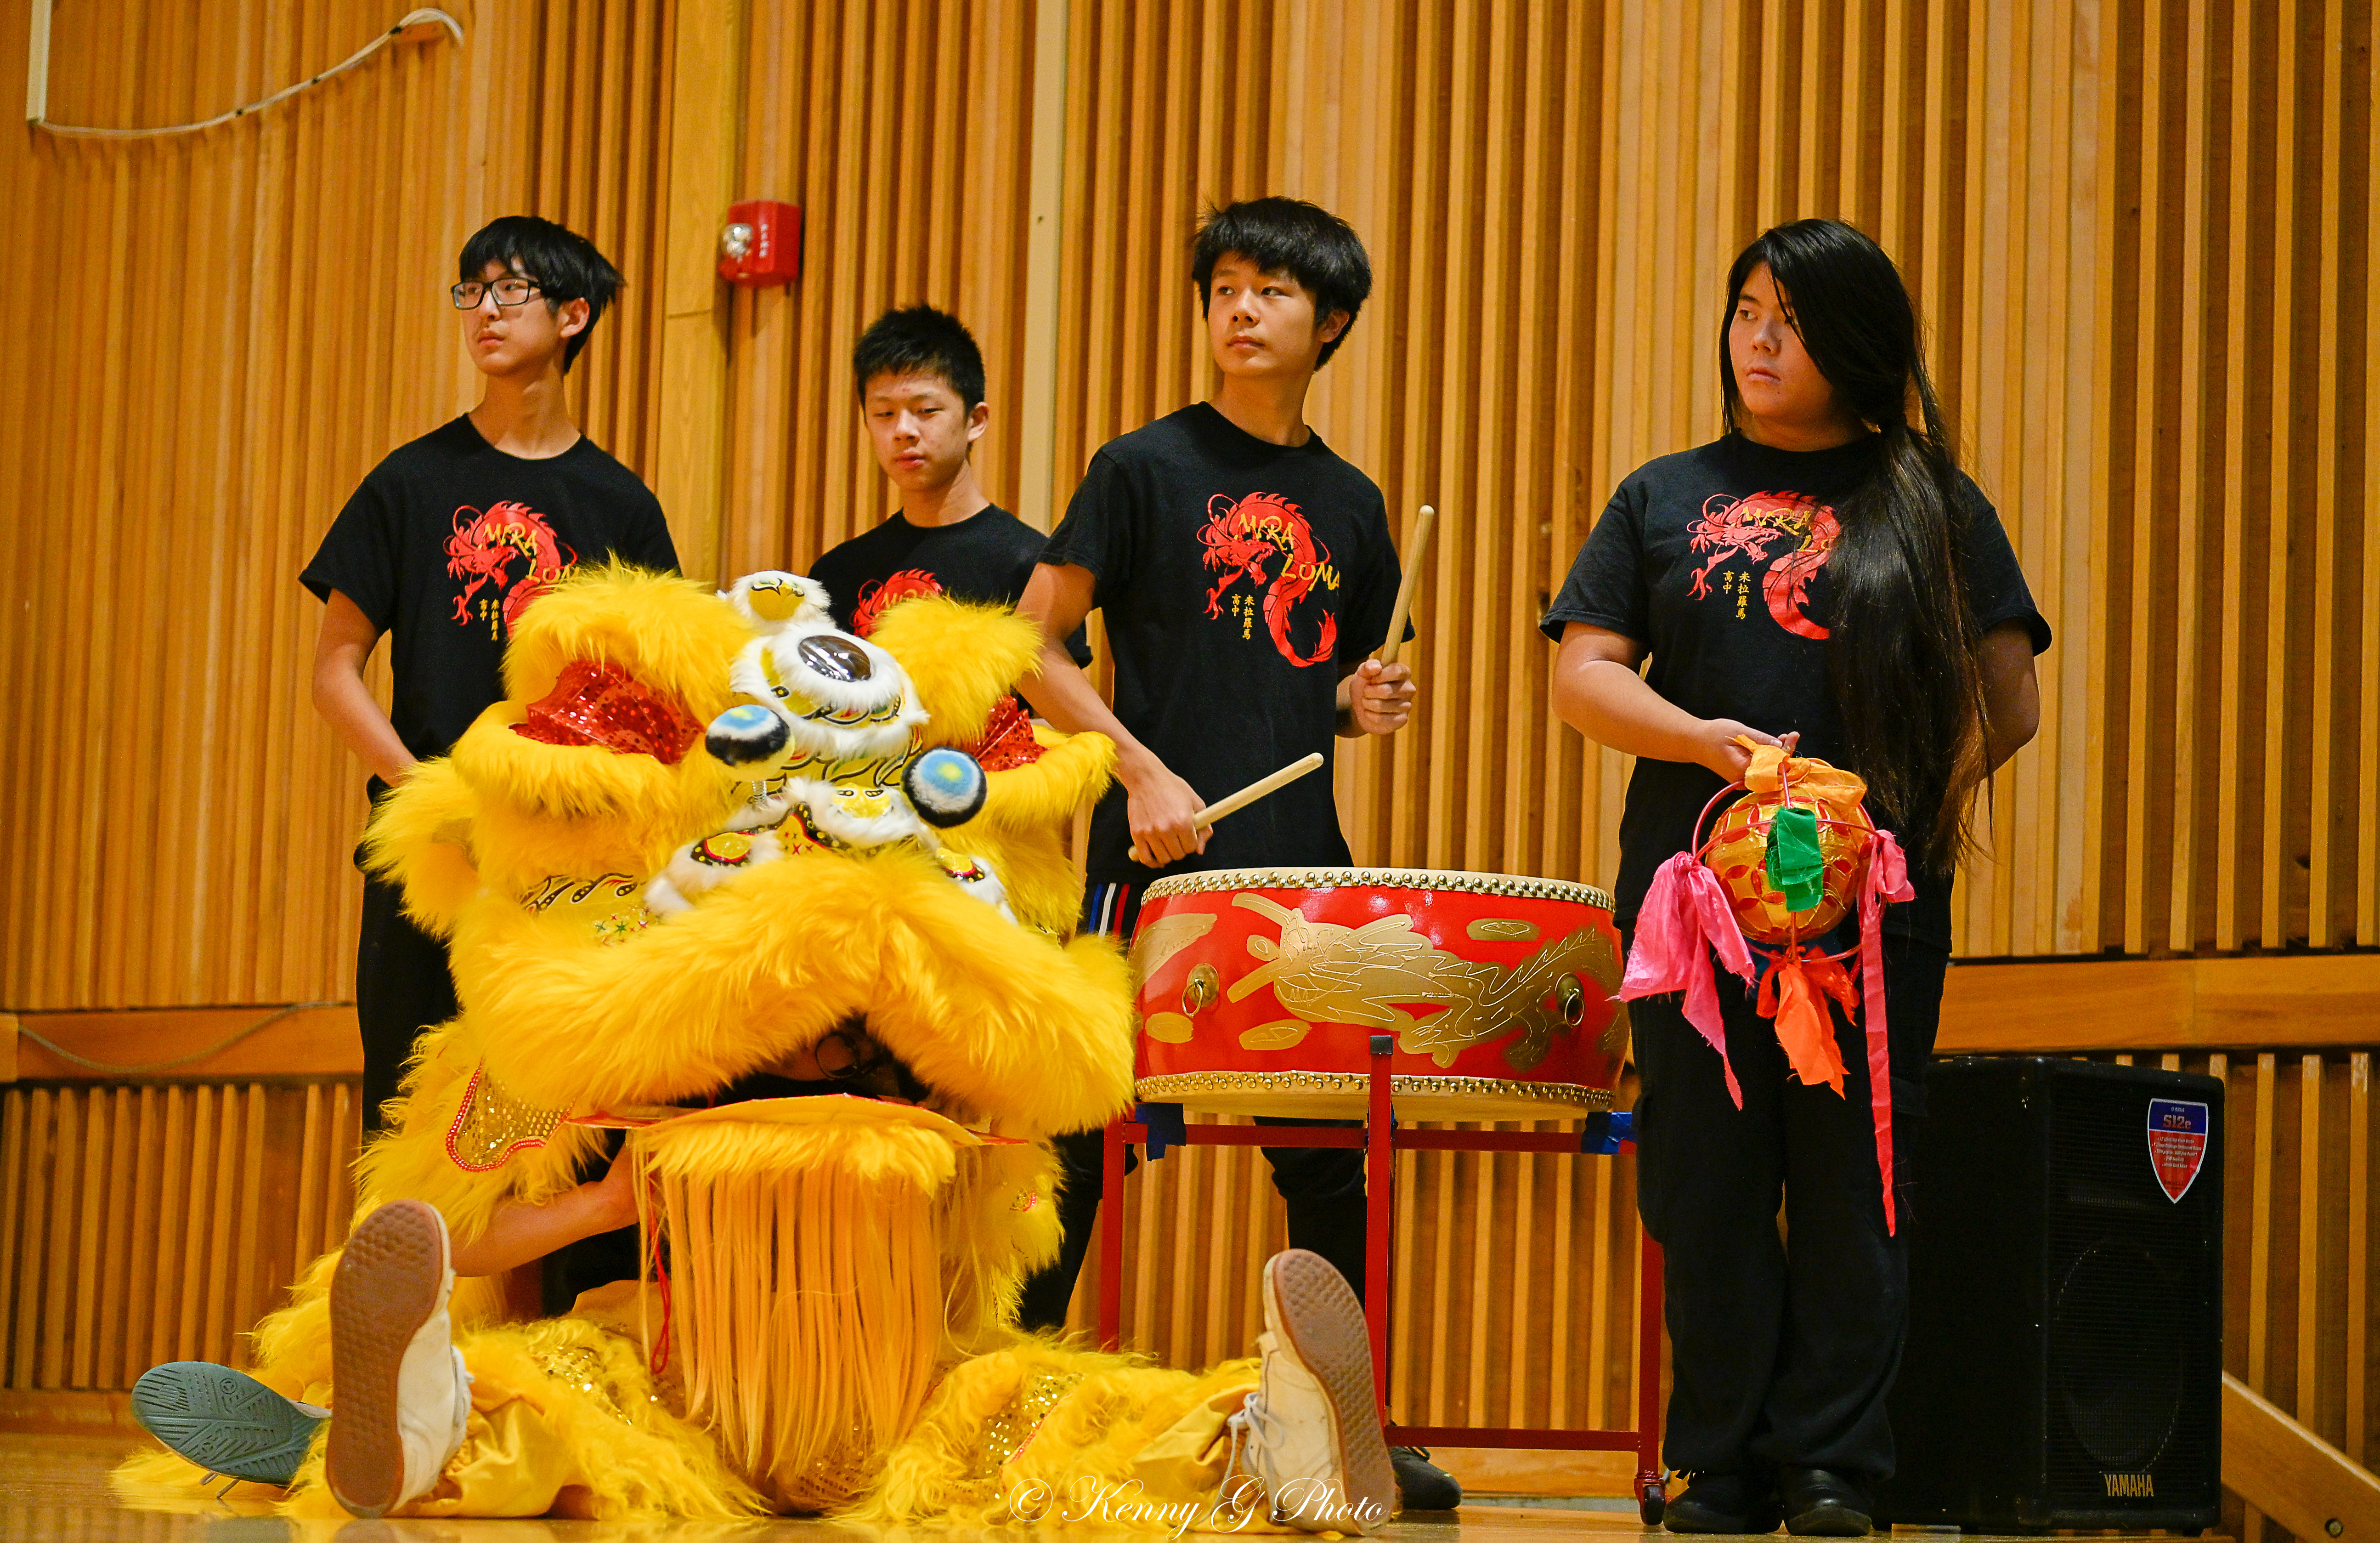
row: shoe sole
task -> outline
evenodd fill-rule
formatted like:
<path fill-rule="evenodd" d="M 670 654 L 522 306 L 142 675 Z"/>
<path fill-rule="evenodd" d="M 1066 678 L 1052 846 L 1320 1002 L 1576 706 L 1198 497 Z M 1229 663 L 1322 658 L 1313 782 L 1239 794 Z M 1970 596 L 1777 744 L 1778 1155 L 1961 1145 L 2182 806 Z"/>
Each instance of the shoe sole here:
<path fill-rule="evenodd" d="M 153 1367 L 140 1376 L 130 1395 L 132 1413 L 142 1428 L 176 1454 L 212 1473 L 286 1488 L 322 1422 L 258 1380 L 228 1367 L 204 1362 L 175 1362 Z"/>
<path fill-rule="evenodd" d="M 1323 1389 L 1333 1410 L 1336 1443 L 1347 1488 L 1345 1509 L 1355 1517 L 1345 1525 L 1365 1533 L 1376 1531 L 1394 1514 L 1398 1501 L 1394 1473 L 1380 1427 L 1367 1326 L 1361 1306 L 1342 1276 L 1320 1256 L 1305 1250 L 1288 1250 L 1269 1259 L 1263 1276 L 1280 1336 Z"/>
<path fill-rule="evenodd" d="M 438 1309 L 449 1259 L 445 1228 L 434 1207 L 414 1199 L 382 1205 L 356 1229 L 343 1252 L 330 1288 L 334 1412 L 326 1446 L 325 1479 L 337 1500 L 354 1516 L 377 1519 L 400 1501 L 405 1479 L 404 1444 L 399 1420 L 401 1367 L 412 1338 Z"/>
<path fill-rule="evenodd" d="M 1668 1508 L 1660 1526 L 1670 1533 L 1687 1536 L 1715 1535 L 1719 1536 L 1764 1536 L 1774 1533 L 1781 1523 L 1777 1516 L 1735 1516 L 1691 1512 L 1682 1516 L 1673 1501 Z"/>
<path fill-rule="evenodd" d="M 1876 1531 L 1871 1518 L 1847 1507 L 1828 1506 L 1815 1509 L 1786 1520 L 1785 1526 L 1790 1535 L 1805 1537 L 1866 1537 Z"/>

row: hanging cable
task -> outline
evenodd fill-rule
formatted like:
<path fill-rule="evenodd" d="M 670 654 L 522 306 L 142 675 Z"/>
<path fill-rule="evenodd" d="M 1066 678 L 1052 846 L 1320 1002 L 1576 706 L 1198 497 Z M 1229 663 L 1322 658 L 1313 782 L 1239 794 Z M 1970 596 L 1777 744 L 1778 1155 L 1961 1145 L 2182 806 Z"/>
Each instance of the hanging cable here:
<path fill-rule="evenodd" d="M 342 1002 L 320 1001 L 290 1004 L 247 1025 L 223 1039 L 201 1050 L 165 1060 L 140 1064 L 119 1064 L 94 1060 L 67 1050 L 43 1035 L 19 1027 L 17 1035 L 57 1058 L 87 1071 L 121 1075 L 145 1075 L 207 1059 L 273 1024 L 302 1011 L 346 1005 Z"/>
<path fill-rule="evenodd" d="M 434 8 L 417 8 L 337 65 L 260 100 L 199 122 L 167 127 L 135 128 L 110 128 L 61 125 L 42 117 L 32 118 L 32 126 L 60 137 L 119 140 L 159 138 L 195 133 L 258 113 L 354 68 L 412 27 L 430 25 L 443 27 L 458 46 L 465 41 L 460 23 L 445 11 Z M 46 97 L 45 81 L 40 95 Z"/>

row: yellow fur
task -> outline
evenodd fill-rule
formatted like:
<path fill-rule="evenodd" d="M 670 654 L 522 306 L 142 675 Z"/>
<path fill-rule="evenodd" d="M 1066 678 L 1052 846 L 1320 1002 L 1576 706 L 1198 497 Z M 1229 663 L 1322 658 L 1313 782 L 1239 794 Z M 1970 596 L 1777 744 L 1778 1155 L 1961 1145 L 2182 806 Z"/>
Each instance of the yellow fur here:
<path fill-rule="evenodd" d="M 1135 1481 L 1148 1482 L 1134 1463 L 1156 1437 L 1203 1403 L 1255 1386 L 1256 1367 L 1248 1361 L 1227 1362 L 1202 1375 L 1151 1366 L 1144 1358 L 1091 1352 L 1038 1339 L 1021 1339 L 1010 1347 L 980 1356 L 945 1374 L 908 1439 L 888 1454 L 874 1489 L 838 1518 L 884 1526 L 931 1520 L 965 1526 L 998 1525 L 1021 1520 L 1099 1525 L 1101 1519 L 1087 1502 L 1092 1495 L 1121 1493 L 1159 1505 L 1188 1503 L 1206 1498 L 1196 1488 L 1171 1494 L 1140 1492 Z M 1010 1461 L 996 1472 L 982 1471 L 985 1428 L 1015 1407 L 1036 1382 L 1050 1379 L 1067 1390 Z M 1020 1517 L 1008 1503 L 1013 1497 L 1039 1500 Z M 1214 1530 L 1242 1530 L 1245 1525 L 1225 1518 Z M 1275 1531 L 1259 1524 L 1245 1530 Z"/>
<path fill-rule="evenodd" d="M 418 766 L 405 782 L 406 797 L 386 799 L 367 831 L 364 845 L 368 868 L 400 883 L 407 913 L 432 934 L 443 937 L 451 933 L 455 916 L 479 889 L 479 877 L 463 842 L 480 807 L 468 784 L 449 759 L 442 758 Z"/>
<path fill-rule="evenodd" d="M 1046 1142 L 981 1147 L 961 1154 L 955 1182 L 941 1191 L 938 1230 L 941 1239 L 946 1315 L 943 1362 L 948 1363 L 1012 1343 L 1018 1296 L 1025 1279 L 1057 1257 L 1062 1240 L 1058 1165 Z"/>
<path fill-rule="evenodd" d="M 743 779 L 697 746 L 673 769 L 647 757 L 621 755 L 599 747 L 552 747 L 525 738 L 511 728 L 526 715 L 522 706 L 506 701 L 487 709 L 449 752 L 455 771 L 480 795 L 480 806 L 470 824 L 470 846 L 483 884 L 511 904 L 544 879 L 556 874 L 589 875 L 615 871 L 640 876 L 658 871 L 675 846 L 721 824 L 743 798 Z"/>
<path fill-rule="evenodd" d="M 480 1045 L 492 1071 L 512 1093 L 539 1104 L 577 1109 L 693 1099 L 808 1048 L 844 1018 L 865 1013 L 871 1031 L 937 1091 L 1017 1136 L 1076 1130 L 1110 1119 L 1129 1100 L 1133 1028 L 1126 964 L 1111 942 L 1087 937 L 1062 946 L 1019 928 L 951 884 L 929 858 L 895 849 L 857 857 L 818 852 L 762 866 L 704 895 L 695 906 L 613 946 L 560 946 L 553 923 L 485 893 L 458 919 L 455 948 L 483 966 L 456 972 L 466 1016 L 503 1026 Z"/>
<path fill-rule="evenodd" d="M 738 1469 L 786 1507 L 815 1512 L 846 1501 L 871 1480 L 878 1455 L 915 1422 L 941 1350 L 943 1307 L 932 1197 L 954 1175 L 956 1152 L 941 1133 L 906 1124 L 787 1125 L 727 1117 L 668 1123 L 637 1134 L 633 1146 L 659 1185 L 672 1226 L 677 1351 L 684 1360 L 689 1414 L 709 1420 Z"/>
<path fill-rule="evenodd" d="M 1045 754 L 1027 765 L 989 773 L 986 805 L 974 820 L 946 834 L 946 842 L 955 849 L 990 858 L 1005 887 L 1012 908 L 1025 925 L 1062 936 L 1073 932 L 1080 909 L 1083 886 L 1080 872 L 1049 832 L 1069 827 L 1075 810 L 1095 803 L 1110 784 L 1115 761 L 1114 743 L 1100 735 L 1062 735 L 1045 729 L 1036 731 Z"/>
<path fill-rule="evenodd" d="M 749 625 L 704 584 L 617 564 L 579 571 L 541 596 L 523 613 L 507 646 L 503 668 L 508 701 L 526 704 L 546 696 L 567 663 L 581 660 L 625 667 L 642 685 L 675 699 L 704 724 L 735 701 L 723 664 L 753 636 Z"/>
<path fill-rule="evenodd" d="M 562 669 L 577 660 L 614 666 L 705 724 L 737 700 L 727 681 L 727 662 L 755 634 L 733 607 L 694 582 L 613 565 L 572 575 L 523 612 L 504 655 L 509 699 L 484 711 L 443 759 L 423 766 L 382 804 L 366 840 L 370 866 L 406 889 L 407 911 L 442 934 L 482 886 L 510 903 L 549 875 L 621 871 L 642 877 L 659 869 L 674 847 L 720 824 L 743 796 L 741 774 L 710 757 L 698 739 L 674 766 L 599 747 L 546 745 L 513 733 L 531 704 L 550 693 Z"/>
<path fill-rule="evenodd" d="M 929 714 L 926 742 L 937 745 L 969 745 L 979 739 L 993 709 L 1032 668 L 1041 644 L 1038 627 L 1005 606 L 972 603 L 944 597 L 920 597 L 892 606 L 876 620 L 869 639 L 895 656 L 910 677 Z"/>
<path fill-rule="evenodd" d="M 752 1508 L 756 1484 L 777 1503 L 820 1504 L 856 1491 L 915 1428 L 928 1391 L 1010 1381 L 978 1358 L 1063 1356 L 1011 1328 L 1020 1281 L 1058 1251 L 1057 1171 L 1046 1137 L 1105 1123 L 1130 1100 L 1134 1032 L 1126 962 L 1109 940 L 1071 934 L 1081 889 L 1062 844 L 1076 811 L 1108 785 L 1114 750 L 1103 737 L 1047 735 L 1038 763 L 990 774 L 986 808 L 946 844 L 992 864 L 1023 926 L 961 890 L 926 852 L 904 845 L 856 854 L 815 847 L 737 871 L 666 916 L 643 909 L 644 887 L 681 847 L 722 830 L 748 784 L 697 741 L 675 766 L 600 747 L 543 745 L 512 731 L 574 660 L 614 666 L 705 724 L 735 702 L 728 666 L 756 631 L 732 606 L 690 582 L 613 567 L 567 579 L 525 612 L 504 662 L 508 696 L 384 801 L 369 835 L 369 862 L 405 887 L 408 912 L 449 938 L 462 1014 L 422 1037 L 384 1133 L 358 1160 L 359 1212 L 401 1197 L 431 1201 L 464 1244 L 482 1235 L 507 1202 L 543 1203 L 572 1188 L 601 1136 L 553 1115 L 708 1099 L 747 1074 L 779 1067 L 855 1016 L 930 1087 L 938 1112 L 1019 1140 L 955 1149 L 944 1136 L 877 1119 L 799 1127 L 729 1119 L 653 1126 L 635 1142 L 683 1229 L 671 1234 L 686 1389 L 653 1384 L 633 1341 L 580 1315 L 529 1326 L 494 1325 L 492 1282 L 457 1290 L 457 1337 L 482 1384 L 472 1438 L 426 1509 L 551 1507 L 595 1516 L 732 1516 Z M 874 637 L 912 675 L 934 742 L 969 742 L 1038 649 L 1033 626 L 1001 609 L 932 599 L 890 611 Z M 336 1253 L 320 1258 L 253 1337 L 259 1376 L 293 1398 L 331 1400 L 327 1301 Z M 486 1109 L 551 1127 L 481 1172 L 450 1156 L 449 1135 L 470 1147 Z M 564 1353 L 603 1368 L 593 1392 L 548 1364 Z M 301 1476 L 291 1509 L 322 1512 L 319 1459 Z M 941 1488 L 905 1478 L 902 1514 Z M 838 1452 L 836 1475 L 811 1474 L 805 1453 Z M 749 1366 L 735 1348 L 754 1334 L 773 1348 Z M 781 1285 L 755 1292 L 755 1271 L 789 1271 Z"/>
<path fill-rule="evenodd" d="M 474 1379 L 467 1439 L 438 1488 L 413 1509 L 419 1515 L 560 1515 L 600 1520 L 735 1519 L 763 1509 L 760 1499 L 725 1462 L 710 1432 L 674 1413 L 650 1371 L 640 1344 L 614 1328 L 577 1317 L 458 1332 L 457 1339 Z M 184 1510 L 196 1496 L 201 1470 L 168 1452 L 140 1453 L 115 1470 L 117 1493 L 136 1505 Z M 345 1519 L 345 1513 L 322 1484 L 322 1438 L 319 1436 L 288 1492 L 244 1485 L 234 1500 L 272 1498 L 268 1509 L 294 1517 Z"/>
<path fill-rule="evenodd" d="M 448 1154 L 444 1136 L 455 1124 L 467 1089 L 486 1051 L 468 1016 L 421 1037 L 394 1109 L 391 1134 L 368 1144 L 358 1164 L 359 1214 L 395 1198 L 422 1198 L 439 1209 L 458 1243 L 477 1240 L 502 1204 L 511 1199 L 540 1204 L 577 1185 L 578 1168 L 601 1148 L 602 1133 L 583 1126 L 557 1125 L 540 1146 L 516 1151 L 499 1167 L 479 1173 L 458 1166 Z"/>

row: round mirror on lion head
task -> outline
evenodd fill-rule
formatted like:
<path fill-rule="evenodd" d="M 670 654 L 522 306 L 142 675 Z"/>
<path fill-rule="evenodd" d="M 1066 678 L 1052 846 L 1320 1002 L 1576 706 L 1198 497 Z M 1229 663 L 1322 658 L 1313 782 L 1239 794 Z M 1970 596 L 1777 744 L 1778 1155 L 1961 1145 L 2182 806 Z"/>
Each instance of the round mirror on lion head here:
<path fill-rule="evenodd" d="M 852 683 L 870 678 L 873 672 L 871 663 L 864 650 L 846 639 L 828 633 L 802 638 L 797 646 L 797 654 L 804 664 L 822 676 L 838 682 Z"/>

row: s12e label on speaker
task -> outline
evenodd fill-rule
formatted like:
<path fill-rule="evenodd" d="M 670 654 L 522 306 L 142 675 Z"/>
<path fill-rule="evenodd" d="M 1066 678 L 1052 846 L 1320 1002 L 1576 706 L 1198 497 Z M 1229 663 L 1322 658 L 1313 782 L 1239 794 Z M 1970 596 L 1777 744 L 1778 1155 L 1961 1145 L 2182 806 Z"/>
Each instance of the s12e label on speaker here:
<path fill-rule="evenodd" d="M 2150 1100 L 2147 1112 L 2147 1144 L 2153 1168 L 2160 1185 L 2171 1202 L 2179 1203 L 2192 1186 L 2203 1165 L 2209 1138 L 2209 1107 L 2207 1103 L 2159 1099 Z"/>

